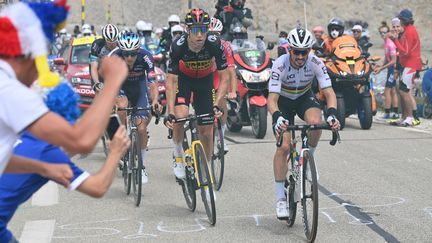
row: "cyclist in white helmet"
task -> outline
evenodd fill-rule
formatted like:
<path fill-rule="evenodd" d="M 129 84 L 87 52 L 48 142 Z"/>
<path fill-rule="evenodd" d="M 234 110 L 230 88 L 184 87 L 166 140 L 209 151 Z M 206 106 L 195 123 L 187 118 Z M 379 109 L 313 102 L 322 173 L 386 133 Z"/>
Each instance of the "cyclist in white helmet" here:
<path fill-rule="evenodd" d="M 288 35 L 289 52 L 276 59 L 272 67 L 271 78 L 269 84 L 268 109 L 272 115 L 273 127 L 276 138 L 278 138 L 280 131 L 285 129 L 289 122 L 294 122 L 294 116 L 297 115 L 308 124 L 321 124 L 322 120 L 321 107 L 313 94 L 311 87 L 314 77 L 317 78 L 320 88 L 322 89 L 327 101 L 326 121 L 331 125 L 332 129 L 339 129 L 340 125 L 336 117 L 336 98 L 326 67 L 320 59 L 310 52 L 315 41 L 314 37 L 308 30 L 301 28 L 295 28 Z M 289 211 L 284 189 L 284 184 L 288 169 L 286 161 L 290 148 L 289 146 L 291 133 L 287 132 L 283 134 L 284 137 L 282 146 L 277 148 L 274 156 L 273 163 L 276 191 L 276 198 L 277 202 L 276 209 L 277 218 L 283 220 L 289 218 Z M 313 155 L 321 135 L 321 130 L 310 131 L 309 144 L 310 153 Z"/>
<path fill-rule="evenodd" d="M 158 86 L 155 79 L 154 62 L 151 54 L 141 48 L 140 39 L 138 34 L 130 32 L 120 36 L 118 43 L 118 47 L 112 51 L 109 55 L 117 55 L 124 59 L 127 64 L 129 69 L 129 73 L 121 89 L 116 101 L 116 106 L 120 108 L 125 108 L 129 106 L 134 107 L 140 107 L 145 108 L 151 106 L 155 110 L 161 112 L 162 107 L 158 102 Z M 147 136 L 147 127 L 151 118 L 151 113 L 148 111 L 139 111 L 136 116 L 138 129 L 140 135 L 142 160 L 145 161 L 146 155 L 148 137 Z M 142 183 L 146 183 L 148 181 L 147 172 L 144 167 L 142 175 Z M 119 111 L 118 113 L 124 125 L 126 121 L 126 115 L 124 111 Z"/>
<path fill-rule="evenodd" d="M 235 70 L 235 66 L 232 48 L 230 42 L 221 39 L 221 42 L 224 48 L 224 52 L 227 60 L 229 77 L 229 82 L 230 82 L 228 90 L 228 100 L 235 100 L 237 97 L 237 80 Z M 220 37 L 221 33 L 223 29 L 223 23 L 218 19 L 213 17 L 210 19 L 209 30 L 210 32 Z M 222 119 L 222 131 L 223 135 L 225 134 L 227 117 L 228 112 L 224 112 Z M 219 75 L 216 69 L 213 75 L 214 75 L 214 86 L 215 90 L 218 90 L 219 84 Z M 222 107 L 227 110 L 226 100 L 223 100 Z M 224 139 L 224 148 L 225 152 L 228 152 L 228 147 Z M 231 104 L 239 105 L 235 102 Z"/>
<path fill-rule="evenodd" d="M 184 30 L 182 26 L 180 25 L 175 25 L 171 28 L 171 32 L 172 40 L 174 40 L 180 36 L 184 33 Z"/>
<path fill-rule="evenodd" d="M 89 57 L 90 61 L 90 72 L 95 91 L 99 91 L 101 88 L 101 84 L 103 81 L 103 77 L 100 77 L 98 72 L 99 64 L 102 58 L 110 53 L 117 46 L 117 42 L 119 34 L 119 29 L 115 25 L 111 24 L 106 24 L 102 29 L 102 39 L 96 39 L 92 44 L 90 53 Z"/>

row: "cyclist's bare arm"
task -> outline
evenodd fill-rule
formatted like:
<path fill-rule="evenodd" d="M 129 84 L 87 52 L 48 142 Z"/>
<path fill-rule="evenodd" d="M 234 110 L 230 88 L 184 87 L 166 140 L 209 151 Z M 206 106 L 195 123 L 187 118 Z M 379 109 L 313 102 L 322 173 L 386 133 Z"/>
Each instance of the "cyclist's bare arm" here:
<path fill-rule="evenodd" d="M 178 80 L 178 75 L 168 73 L 167 77 L 166 88 L 166 92 L 168 109 L 168 113 L 174 114 L 174 109 L 176 93 L 177 86 Z"/>
<path fill-rule="evenodd" d="M 278 104 L 278 100 L 280 95 L 277 93 L 269 93 L 267 101 L 268 106 L 268 110 L 271 116 L 275 111 L 279 111 Z"/>
<path fill-rule="evenodd" d="M 158 97 L 159 95 L 158 86 L 157 82 L 150 82 L 149 84 L 150 92 L 152 103 L 153 104 L 159 103 L 158 102 Z"/>
<path fill-rule="evenodd" d="M 216 103 L 219 107 L 221 107 L 223 99 L 227 93 L 229 82 L 230 84 L 230 74 L 227 68 L 223 70 L 218 70 L 220 78 L 220 83 L 217 94 Z"/>
<path fill-rule="evenodd" d="M 326 99 L 327 105 L 327 109 L 330 108 L 337 108 L 337 103 L 336 96 L 332 87 L 329 87 L 322 90 L 324 95 Z"/>
<path fill-rule="evenodd" d="M 238 88 L 237 84 L 237 80 L 236 76 L 235 69 L 234 67 L 228 67 L 229 76 L 230 80 L 230 88 L 231 88 L 228 97 L 229 99 L 233 99 L 237 98 L 235 96 Z"/>
<path fill-rule="evenodd" d="M 61 117 L 50 111 L 28 127 L 29 131 L 36 136 L 52 144 L 58 145 L 62 147 L 70 153 L 87 153 L 91 152 L 98 141 L 107 125 L 109 116 L 114 105 L 115 99 L 121 86 L 127 75 L 127 69 L 126 64 L 120 57 L 109 57 L 102 60 L 101 72 L 106 76 L 104 88 L 94 100 L 93 103 L 76 123 L 75 125 L 71 125 Z"/>
<path fill-rule="evenodd" d="M 94 84 L 96 84 L 100 82 L 99 77 L 98 69 L 99 63 L 97 62 L 91 62 L 90 65 L 91 66 L 90 71 L 91 71 L 90 73 L 91 77 L 94 82 Z"/>
<path fill-rule="evenodd" d="M 72 177 L 72 172 L 70 168 L 67 164 L 52 164 L 23 157 L 14 155 L 11 158 L 5 169 L 5 173 L 35 173 L 50 179 L 59 183 L 66 187 L 69 186 L 69 181 Z"/>
<path fill-rule="evenodd" d="M 128 148 L 130 144 L 130 139 L 126 135 L 126 128 L 122 125 L 118 130 L 115 135 L 113 139 L 110 143 L 110 147 L 109 154 L 107 158 L 105 163 L 99 171 L 84 181 L 77 189 L 79 191 L 90 196 L 98 198 L 102 197 L 108 190 L 116 174 L 117 170 L 118 162 Z"/>

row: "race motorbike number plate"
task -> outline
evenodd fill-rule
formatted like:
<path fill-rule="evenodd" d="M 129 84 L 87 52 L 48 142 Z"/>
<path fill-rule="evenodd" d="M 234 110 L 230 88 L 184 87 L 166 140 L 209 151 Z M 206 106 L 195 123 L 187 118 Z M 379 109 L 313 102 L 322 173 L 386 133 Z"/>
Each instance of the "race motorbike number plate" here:
<path fill-rule="evenodd" d="M 345 62 L 349 65 L 354 65 L 355 63 L 355 61 L 353 60 L 348 60 Z"/>
<path fill-rule="evenodd" d="M 254 57 L 258 57 L 260 56 L 260 52 L 258 51 L 247 51 L 245 54 L 245 55 L 247 58 Z"/>

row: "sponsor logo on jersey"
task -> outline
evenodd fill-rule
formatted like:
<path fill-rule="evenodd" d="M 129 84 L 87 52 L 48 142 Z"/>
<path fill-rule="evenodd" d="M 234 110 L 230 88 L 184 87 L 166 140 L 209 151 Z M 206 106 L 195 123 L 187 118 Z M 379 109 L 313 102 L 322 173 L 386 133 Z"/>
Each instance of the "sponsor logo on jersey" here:
<path fill-rule="evenodd" d="M 277 69 L 281 72 L 283 72 L 286 68 L 285 64 L 283 64 L 283 65 L 278 67 Z"/>
<path fill-rule="evenodd" d="M 316 57 L 312 57 L 311 61 L 317 65 L 321 64 L 320 63 L 319 61 Z"/>
<path fill-rule="evenodd" d="M 213 63 L 212 59 L 208 59 L 210 60 L 194 61 L 184 61 L 185 66 L 189 69 L 196 70 L 207 70 L 211 68 Z"/>

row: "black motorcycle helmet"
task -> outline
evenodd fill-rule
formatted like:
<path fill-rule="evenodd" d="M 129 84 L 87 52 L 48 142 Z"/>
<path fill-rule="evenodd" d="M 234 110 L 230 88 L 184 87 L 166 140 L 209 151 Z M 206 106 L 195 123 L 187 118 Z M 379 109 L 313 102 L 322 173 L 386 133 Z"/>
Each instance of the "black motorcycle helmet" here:
<path fill-rule="evenodd" d="M 334 29 L 338 30 L 339 32 L 339 36 L 343 35 L 345 26 L 345 24 L 343 20 L 337 17 L 335 17 L 330 20 L 328 25 L 327 28 L 329 36 L 331 36 L 331 30 Z"/>
<path fill-rule="evenodd" d="M 231 6 L 235 9 L 241 9 L 243 5 L 243 4 L 242 0 L 231 0 L 230 3 Z"/>

